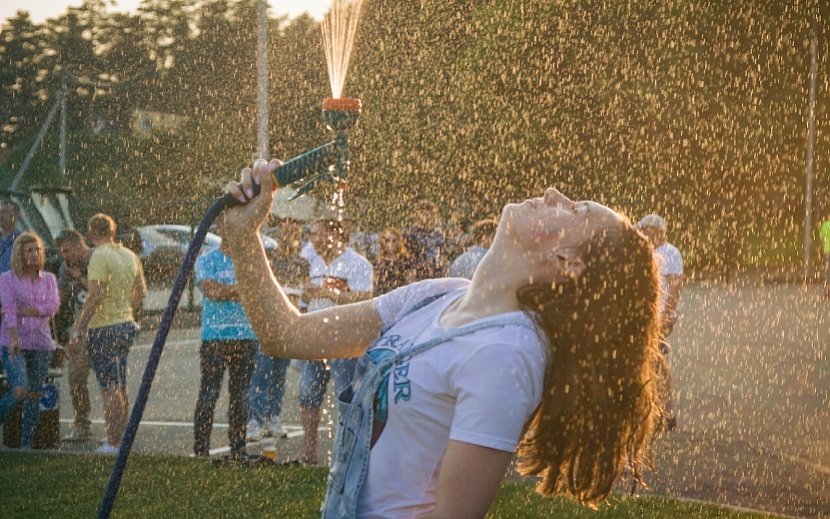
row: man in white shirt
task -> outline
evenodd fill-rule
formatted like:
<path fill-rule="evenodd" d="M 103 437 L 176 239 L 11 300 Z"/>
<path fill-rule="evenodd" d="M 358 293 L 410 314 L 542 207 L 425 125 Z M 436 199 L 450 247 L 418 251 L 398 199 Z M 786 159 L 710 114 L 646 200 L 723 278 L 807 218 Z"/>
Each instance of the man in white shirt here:
<path fill-rule="evenodd" d="M 474 244 L 468 248 L 465 252 L 457 257 L 450 266 L 448 273 L 448 277 L 458 277 L 471 279 L 476 267 L 489 249 L 491 245 L 498 225 L 496 221 L 491 219 L 484 219 L 476 222 L 473 226 L 472 231 Z"/>
<path fill-rule="evenodd" d="M 305 306 L 309 313 L 330 307 L 371 299 L 373 291 L 373 267 L 369 261 L 349 247 L 349 234 L 341 221 L 322 219 L 313 225 L 309 241 L 299 254 L 309 262 L 309 282 L 301 297 L 301 306 Z M 304 444 L 299 456 L 287 463 L 316 465 L 318 461 L 317 450 L 318 429 L 321 416 L 321 407 L 329 379 L 334 377 L 336 393 L 340 392 L 351 383 L 357 359 L 336 359 L 329 361 L 302 361 L 299 394 L 301 413 L 301 422 L 304 432 Z"/>
<path fill-rule="evenodd" d="M 678 318 L 678 305 L 683 285 L 683 260 L 680 251 L 666 240 L 667 226 L 665 219 L 655 214 L 649 214 L 639 221 L 636 227 L 642 232 L 651 243 L 654 248 L 655 259 L 660 270 L 660 276 L 662 296 L 660 303 L 660 317 L 662 335 L 661 344 L 661 350 L 665 361 L 661 367 L 661 371 L 664 375 L 664 406 L 666 414 L 666 426 L 668 430 L 676 429 L 676 418 L 673 411 L 672 379 L 668 356 L 671 350 L 668 338 Z"/>

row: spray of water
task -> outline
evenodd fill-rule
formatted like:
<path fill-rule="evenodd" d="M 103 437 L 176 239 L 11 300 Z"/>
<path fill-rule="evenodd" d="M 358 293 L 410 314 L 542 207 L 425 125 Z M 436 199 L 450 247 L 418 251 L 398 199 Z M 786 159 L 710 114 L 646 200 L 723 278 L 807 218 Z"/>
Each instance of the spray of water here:
<path fill-rule="evenodd" d="M 355 38 L 358 21 L 363 2 L 363 0 L 333 0 L 331 9 L 324 17 L 322 24 L 323 41 L 332 93 L 332 98 L 341 98 L 349 63 L 351 52 Z"/>

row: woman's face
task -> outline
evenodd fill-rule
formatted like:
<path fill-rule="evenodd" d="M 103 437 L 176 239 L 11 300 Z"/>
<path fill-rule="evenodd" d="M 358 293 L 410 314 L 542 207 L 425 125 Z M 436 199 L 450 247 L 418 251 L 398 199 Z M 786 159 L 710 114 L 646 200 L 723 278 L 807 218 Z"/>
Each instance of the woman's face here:
<path fill-rule="evenodd" d="M 543 253 L 553 249 L 577 249 L 598 231 L 621 222 L 622 218 L 619 214 L 607 207 L 592 201 L 584 201 L 574 202 L 554 188 L 548 188 L 541 198 L 529 199 L 520 204 L 510 204 L 505 207 L 503 225 L 508 233 L 518 238 L 520 242 Z"/>
<path fill-rule="evenodd" d="M 40 269 L 40 254 L 41 248 L 38 242 L 27 242 L 23 247 L 23 262 L 25 267 L 31 269 Z"/>
<path fill-rule="evenodd" d="M 397 235 L 392 232 L 386 231 L 380 234 L 380 242 L 384 251 L 391 253 L 397 253 L 399 246 L 399 239 Z"/>

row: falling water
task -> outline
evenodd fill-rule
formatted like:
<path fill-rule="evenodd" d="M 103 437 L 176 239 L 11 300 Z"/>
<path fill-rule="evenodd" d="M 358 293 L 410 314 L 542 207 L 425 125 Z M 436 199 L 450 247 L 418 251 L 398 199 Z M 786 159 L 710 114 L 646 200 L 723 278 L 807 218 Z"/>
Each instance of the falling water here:
<path fill-rule="evenodd" d="M 342 94 L 359 18 L 363 0 L 333 0 L 331 9 L 324 17 L 322 24 L 323 41 L 332 93 L 332 98 L 340 98 Z"/>
<path fill-rule="evenodd" d="M 321 25 L 329 78 L 333 99 L 341 98 L 349 65 L 351 52 L 354 42 L 363 0 L 333 0 L 331 8 L 324 17 Z M 344 179 L 337 179 L 337 187 L 334 192 L 330 205 L 338 220 L 343 220 L 345 207 L 344 194 L 345 184 Z"/>

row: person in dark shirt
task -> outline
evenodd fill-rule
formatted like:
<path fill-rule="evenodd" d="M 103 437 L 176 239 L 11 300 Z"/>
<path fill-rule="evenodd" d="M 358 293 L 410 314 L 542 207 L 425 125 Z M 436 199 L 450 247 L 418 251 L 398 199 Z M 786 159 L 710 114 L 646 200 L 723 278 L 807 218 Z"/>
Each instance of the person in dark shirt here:
<path fill-rule="evenodd" d="M 278 419 L 281 413 L 286 381 L 286 371 L 290 363 L 290 359 L 274 358 L 267 356 L 258 348 L 256 353 L 254 370 L 252 375 L 249 392 L 249 420 L 247 424 L 247 439 L 252 442 L 268 436 L 284 438 L 287 434 Z M 278 223 L 276 236 L 277 248 L 267 250 L 268 259 L 273 273 L 283 286 L 286 293 L 293 303 L 297 304 L 309 279 L 309 261 L 300 256 L 303 230 L 298 220 L 285 219 Z"/>
<path fill-rule="evenodd" d="M 404 243 L 402 233 L 396 227 L 388 227 L 379 234 L 379 250 L 373 261 L 375 277 L 374 290 L 374 295 L 377 296 L 388 292 L 395 288 L 411 283 L 415 280 L 415 265 L 412 257 Z"/>
<path fill-rule="evenodd" d="M 87 274 L 89 261 L 93 251 L 86 243 L 82 234 L 74 229 L 65 229 L 54 239 L 62 258 L 58 276 L 58 286 L 61 298 L 61 307 L 72 314 L 71 323 L 77 320 L 87 294 L 88 284 Z M 86 348 L 78 348 L 68 358 L 68 379 L 70 387 L 70 395 L 74 413 L 73 431 L 63 441 L 87 441 L 91 440 L 90 401 L 88 386 L 88 379 L 91 367 Z M 61 343 L 68 343 L 68 329 L 57 334 Z"/>
<path fill-rule="evenodd" d="M 443 234 L 437 224 L 438 214 L 437 206 L 429 200 L 422 200 L 417 203 L 414 224 L 405 228 L 403 232 L 404 244 L 411 254 L 415 265 L 415 280 L 428 279 L 442 277 L 445 273 L 443 258 L 445 243 Z"/>

